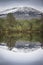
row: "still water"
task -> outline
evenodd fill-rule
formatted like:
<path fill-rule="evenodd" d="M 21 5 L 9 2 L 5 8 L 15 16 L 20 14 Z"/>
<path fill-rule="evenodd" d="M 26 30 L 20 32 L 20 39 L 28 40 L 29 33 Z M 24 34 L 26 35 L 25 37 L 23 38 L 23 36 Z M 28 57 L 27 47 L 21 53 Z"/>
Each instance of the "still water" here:
<path fill-rule="evenodd" d="M 13 33 L 15 34 L 10 34 L 5 36 L 4 38 L 2 35 L 2 39 L 0 36 L 1 39 L 0 40 L 1 41 L 0 44 L 0 65 L 43 65 L 43 48 L 42 50 L 43 46 L 43 38 L 41 34 L 39 33 L 31 33 L 33 34 L 29 33 L 30 34 L 26 33 Z"/>
<path fill-rule="evenodd" d="M 43 34 L 37 33 L 38 32 L 34 33 L 13 33 L 8 35 L 2 36 L 0 38 L 0 42 L 1 40 L 0 45 L 3 43 L 5 43 L 5 46 L 6 44 L 9 48 L 10 49 L 14 48 L 12 47 L 22 48 L 26 46 L 28 47 L 34 47 L 34 45 L 38 45 L 43 46 Z M 29 46 L 29 45 L 30 45 L 31 46 Z"/>

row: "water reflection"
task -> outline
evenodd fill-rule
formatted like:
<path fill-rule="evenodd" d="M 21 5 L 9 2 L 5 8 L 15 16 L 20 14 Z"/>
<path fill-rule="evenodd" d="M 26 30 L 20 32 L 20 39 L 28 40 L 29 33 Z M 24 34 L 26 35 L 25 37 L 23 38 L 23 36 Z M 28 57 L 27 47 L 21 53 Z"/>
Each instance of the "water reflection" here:
<path fill-rule="evenodd" d="M 43 37 L 42 37 L 41 33 L 13 33 L 15 34 L 10 34 L 5 36 L 5 38 L 4 40 L 2 36 L 3 41 L 1 41 L 0 46 L 0 59 L 1 57 L 0 61 L 0 65 L 43 65 L 43 49 L 39 47 L 42 47 L 43 45 L 42 45 L 43 41 Z M 42 43 L 40 43 L 41 41 Z M 3 42 L 5 43 L 2 43 Z M 11 51 L 10 52 L 10 50 L 11 50 Z M 13 52 L 12 53 L 12 51 L 13 51 Z"/>
<path fill-rule="evenodd" d="M 41 44 L 41 48 L 43 45 L 43 34 L 41 33 L 36 32 L 34 33 L 16 33 L 10 34 L 5 36 L 5 39 L 1 41 L 0 45 L 2 42 L 6 43 L 10 50 L 16 45 L 16 41 L 20 40 L 23 41 L 25 41 L 25 43 L 23 42 L 24 45 L 26 43 L 27 45 L 26 41 L 35 42 L 37 42 L 35 44 L 38 42 L 42 43 Z M 19 45 L 19 47 L 25 47 L 23 45 Z M 27 47 L 32 47 L 32 43 L 29 44 L 31 45 Z M 2 39 L 3 39 L 3 37 L 2 35 Z M 21 42 L 19 43 L 22 44 Z M 34 45 L 33 44 L 33 46 L 34 46 Z"/>

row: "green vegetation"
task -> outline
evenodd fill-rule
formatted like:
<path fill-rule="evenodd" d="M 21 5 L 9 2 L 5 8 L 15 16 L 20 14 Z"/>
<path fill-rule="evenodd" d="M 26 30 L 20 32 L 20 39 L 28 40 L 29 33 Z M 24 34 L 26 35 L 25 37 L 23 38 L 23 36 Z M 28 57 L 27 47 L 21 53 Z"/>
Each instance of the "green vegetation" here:
<path fill-rule="evenodd" d="M 0 18 L 0 43 L 3 42 L 7 43 L 8 46 L 13 47 L 14 46 L 16 41 L 20 39 L 21 40 L 36 41 L 34 40 L 39 41 L 40 41 L 39 38 L 41 38 L 41 42 L 43 42 L 43 18 L 39 19 L 25 20 L 16 20 L 14 16 L 12 15 L 14 14 L 9 13 L 6 18 L 7 19 Z"/>
<path fill-rule="evenodd" d="M 40 27 L 42 27 L 41 30 L 43 28 L 43 24 L 39 24 L 41 23 L 41 20 L 36 19 L 28 20 L 15 20 L 15 17 L 10 13 L 9 13 L 6 18 L 7 19 L 4 19 L 0 18 L 0 32 L 2 32 L 2 31 L 6 33 L 15 33 L 16 32 L 17 33 L 22 32 L 26 33 L 33 32 L 37 31 L 38 33 L 40 31 Z"/>

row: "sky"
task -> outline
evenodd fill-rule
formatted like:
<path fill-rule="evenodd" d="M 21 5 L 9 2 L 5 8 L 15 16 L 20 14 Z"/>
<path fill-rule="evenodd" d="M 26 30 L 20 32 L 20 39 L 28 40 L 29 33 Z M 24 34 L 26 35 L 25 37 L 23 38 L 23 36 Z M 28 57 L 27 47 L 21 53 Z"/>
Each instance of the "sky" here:
<path fill-rule="evenodd" d="M 4 11 L 3 10 L 15 7 L 20 7 L 25 6 L 28 7 L 26 6 L 34 8 L 43 12 L 43 0 L 0 0 L 0 11 Z"/>

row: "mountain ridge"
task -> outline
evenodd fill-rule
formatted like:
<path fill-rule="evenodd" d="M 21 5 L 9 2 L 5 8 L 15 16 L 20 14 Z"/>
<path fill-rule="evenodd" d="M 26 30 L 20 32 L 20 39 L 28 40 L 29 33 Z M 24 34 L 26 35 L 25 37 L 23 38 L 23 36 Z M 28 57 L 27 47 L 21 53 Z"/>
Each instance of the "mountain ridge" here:
<path fill-rule="evenodd" d="M 1 12 L 0 11 L 0 16 L 3 16 L 9 14 L 7 13 L 12 13 L 15 17 L 17 19 L 29 19 L 36 18 L 40 18 L 42 13 L 42 12 L 39 11 L 33 8 L 29 7 L 16 7 L 14 8 L 5 10 Z"/>

